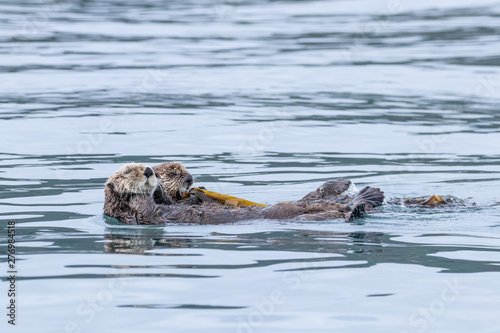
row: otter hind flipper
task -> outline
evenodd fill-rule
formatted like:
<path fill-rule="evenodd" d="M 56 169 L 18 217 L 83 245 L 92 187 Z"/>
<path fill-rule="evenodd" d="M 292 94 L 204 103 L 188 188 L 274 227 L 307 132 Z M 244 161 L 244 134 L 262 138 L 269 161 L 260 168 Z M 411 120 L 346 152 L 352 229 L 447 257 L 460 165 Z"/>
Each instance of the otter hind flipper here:
<path fill-rule="evenodd" d="M 356 219 L 362 218 L 366 213 L 366 207 L 365 203 L 361 202 L 361 203 L 356 204 L 352 210 L 352 211 L 347 214 L 346 215 L 346 221 L 348 222 L 352 221 Z"/>
<path fill-rule="evenodd" d="M 360 191 L 354 198 L 352 201 L 352 205 L 356 205 L 360 203 L 364 203 L 367 207 L 365 208 L 370 209 L 382 205 L 385 199 L 384 192 L 378 188 L 374 188 L 367 186 Z"/>
<path fill-rule="evenodd" d="M 368 186 L 364 188 L 355 196 L 350 204 L 351 210 L 346 215 L 346 220 L 349 222 L 361 218 L 365 215 L 367 210 L 371 210 L 372 208 L 377 207 L 383 204 L 385 198 L 384 194 L 385 193 L 378 188 L 373 188 Z"/>

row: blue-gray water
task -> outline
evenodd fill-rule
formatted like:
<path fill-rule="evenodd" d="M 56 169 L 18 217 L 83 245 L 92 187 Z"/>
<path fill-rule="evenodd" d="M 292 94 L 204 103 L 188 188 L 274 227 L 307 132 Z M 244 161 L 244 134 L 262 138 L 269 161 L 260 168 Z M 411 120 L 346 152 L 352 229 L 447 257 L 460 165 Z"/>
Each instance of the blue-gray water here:
<path fill-rule="evenodd" d="M 13 332 L 407 332 L 499 332 L 500 288 L 500 176 L 500 67 L 500 3 L 488 0 L 424 1 L 397 0 L 363 1 L 83 1 L 45 2 L 0 1 L 0 185 L 1 249 L 7 249 L 7 220 L 17 221 L 18 308 L 16 328 L 7 325 L 7 291 L 5 250 L 1 255 L 1 327 Z M 174 160 L 184 163 L 199 183 L 210 189 L 266 203 L 297 199 L 331 177 L 347 177 L 357 184 L 381 187 L 390 198 L 442 194 L 470 200 L 471 207 L 415 210 L 389 205 L 357 223 L 334 221 L 303 223 L 287 221 L 255 221 L 228 225 L 149 227 L 125 226 L 102 216 L 103 181 L 124 163 L 135 161 L 153 164 Z"/>

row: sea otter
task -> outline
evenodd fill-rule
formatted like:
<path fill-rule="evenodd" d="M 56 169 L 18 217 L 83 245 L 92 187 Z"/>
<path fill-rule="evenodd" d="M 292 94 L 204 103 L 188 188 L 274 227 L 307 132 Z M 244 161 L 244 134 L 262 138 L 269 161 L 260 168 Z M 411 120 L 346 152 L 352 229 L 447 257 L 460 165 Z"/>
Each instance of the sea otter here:
<path fill-rule="evenodd" d="M 158 185 L 154 193 L 154 199 L 157 204 L 172 204 L 181 200 L 183 196 L 193 184 L 193 178 L 191 175 L 181 163 L 173 162 L 169 163 L 163 163 L 152 168 L 158 179 Z"/>
<path fill-rule="evenodd" d="M 138 224 L 138 220 L 143 224 L 154 224 L 159 214 L 157 207 L 153 199 L 153 194 L 157 187 L 158 183 L 157 178 L 152 168 L 144 164 L 136 163 L 132 163 L 124 165 L 105 181 L 105 193 L 104 214 L 116 218 L 122 222 L 129 224 Z"/>
<path fill-rule="evenodd" d="M 362 217 L 368 204 L 373 207 L 381 205 L 384 199 L 384 193 L 377 188 L 365 187 L 356 197 L 343 199 L 342 203 L 336 202 L 337 194 L 328 194 L 323 198 L 311 200 L 304 198 L 298 201 L 287 203 L 281 203 L 267 207 L 252 206 L 236 207 L 226 206 L 219 203 L 209 203 L 193 204 L 184 200 L 176 203 L 161 204 L 155 203 L 154 195 L 158 185 L 157 177 L 154 173 L 154 169 L 144 164 L 131 163 L 124 166 L 108 179 L 105 184 L 105 196 L 104 213 L 121 221 L 128 224 L 149 224 L 186 223 L 207 224 L 233 222 L 242 220 L 261 219 L 279 219 L 324 220 L 342 218 L 349 220 Z M 171 189 L 171 193 L 179 193 L 185 190 L 184 182 L 177 182 L 179 187 L 174 190 L 165 178 L 159 181 L 167 181 L 164 188 Z"/>

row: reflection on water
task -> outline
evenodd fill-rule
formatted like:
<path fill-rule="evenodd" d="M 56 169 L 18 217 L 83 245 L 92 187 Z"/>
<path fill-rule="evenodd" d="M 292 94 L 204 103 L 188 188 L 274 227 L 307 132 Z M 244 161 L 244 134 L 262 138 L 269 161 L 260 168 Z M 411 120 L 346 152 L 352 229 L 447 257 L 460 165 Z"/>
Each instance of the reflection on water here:
<path fill-rule="evenodd" d="M 331 332 L 331 326 L 343 332 L 495 331 L 498 321 L 498 255 L 500 156 L 498 151 L 500 114 L 497 110 L 500 93 L 498 2 L 490 0 L 442 2 L 420 1 L 203 1 L 105 1 L 0 2 L 0 76 L 0 116 L 2 145 L 0 151 L 0 243 L 6 244 L 6 221 L 15 218 L 18 228 L 20 330 L 27 331 L 110 331 L 135 332 L 139 323 L 144 331 L 198 332 L 202 329 L 216 332 Z M 154 165 L 166 161 L 183 162 L 201 186 L 258 202 L 272 203 L 299 198 L 334 176 L 352 179 L 356 184 L 382 187 L 389 199 L 441 194 L 477 204 L 421 210 L 391 204 L 355 224 L 333 221 L 309 223 L 260 221 L 214 226 L 131 227 L 102 216 L 103 183 L 119 166 L 132 161 Z"/>
<path fill-rule="evenodd" d="M 175 248 L 227 250 L 228 251 L 290 251 L 304 253 L 308 252 L 325 254 L 334 253 L 339 254 L 343 256 L 330 258 L 326 257 L 318 258 L 320 262 L 331 261 L 364 261 L 364 263 L 335 267 L 363 268 L 385 263 L 413 264 L 422 266 L 440 268 L 440 272 L 459 273 L 498 271 L 499 260 L 474 262 L 470 260 L 451 260 L 434 255 L 443 252 L 466 251 L 480 251 L 478 248 L 461 245 L 429 245 L 423 246 L 419 243 L 408 243 L 396 240 L 400 236 L 379 232 L 366 232 L 362 231 L 348 232 L 340 232 L 309 230 L 297 230 L 271 231 L 252 234 L 237 235 L 213 233 L 208 238 L 185 235 L 165 235 L 163 228 L 155 229 L 137 230 L 135 234 L 121 235 L 119 230 L 107 227 L 105 253 L 160 255 L 172 256 L 180 254 L 172 254 L 167 250 Z M 174 268 L 189 269 L 230 269 L 267 266 L 287 262 L 294 262 L 287 260 L 268 260 L 240 266 L 228 265 L 179 265 Z M 438 236 L 446 238 L 456 236 L 452 234 L 428 234 L 424 237 L 431 237 Z M 320 269 L 328 269 L 332 267 L 325 266 Z"/>
<path fill-rule="evenodd" d="M 456 327 L 454 316 L 470 313 L 465 325 L 470 325 L 486 315 L 485 328 L 495 322 L 496 317 L 485 309 L 471 314 L 469 309 L 485 304 L 481 300 L 499 296 L 494 286 L 499 263 L 498 236 L 470 232 L 450 233 L 441 232 L 415 233 L 411 227 L 401 227 L 400 232 L 380 231 L 395 229 L 391 224 L 369 220 L 364 226 L 344 223 L 299 224 L 262 221 L 223 226 L 136 227 L 116 224 L 98 225 L 95 218 L 66 221 L 67 228 L 57 227 L 57 222 L 24 222 L 19 243 L 22 273 L 19 284 L 34 300 L 30 306 L 24 306 L 25 311 L 34 311 L 39 299 L 52 308 L 58 308 L 66 315 L 62 317 L 51 312 L 46 314 L 57 328 L 70 321 L 91 330 L 107 327 L 109 318 L 127 314 L 114 325 L 131 325 L 135 322 L 138 309 L 155 311 L 138 313 L 142 318 L 149 320 L 151 329 L 158 329 L 167 322 L 175 322 L 191 331 L 196 331 L 196 327 L 183 320 L 184 315 L 194 316 L 205 325 L 214 325 L 225 330 L 236 331 L 241 322 L 255 324 L 248 316 L 263 314 L 267 327 L 279 319 L 280 327 L 295 330 L 286 323 L 293 320 L 303 331 L 307 318 L 314 317 L 329 324 L 349 323 L 352 329 L 364 327 L 364 322 L 376 323 L 382 328 L 402 329 L 418 327 L 407 321 L 408 316 L 419 316 L 419 308 L 432 308 L 438 300 L 450 307 L 450 315 L 439 315 L 440 325 Z M 45 299 L 46 290 L 65 291 L 65 298 Z M 270 304 L 276 309 L 270 312 L 261 308 Z M 92 309 L 92 321 L 82 309 Z M 224 324 L 212 323 L 213 317 L 224 320 Z M 368 231 L 371 222 L 378 224 Z M 441 217 L 431 222 L 444 222 Z M 280 294 L 279 301 L 271 301 Z"/>

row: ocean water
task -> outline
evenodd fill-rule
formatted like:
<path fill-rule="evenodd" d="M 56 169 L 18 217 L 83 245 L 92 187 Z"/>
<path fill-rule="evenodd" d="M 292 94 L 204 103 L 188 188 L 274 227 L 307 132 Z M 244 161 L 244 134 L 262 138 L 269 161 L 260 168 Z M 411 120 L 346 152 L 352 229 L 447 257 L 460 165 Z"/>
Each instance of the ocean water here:
<path fill-rule="evenodd" d="M 195 1 L 0 1 L 0 247 L 1 332 L 359 332 L 499 332 L 500 287 L 500 111 L 500 2 L 487 0 L 423 1 L 398 0 L 318 1 Z M 299 198 L 327 180 L 338 177 L 349 178 L 360 188 L 366 185 L 382 188 L 389 199 L 439 194 L 467 200 L 468 206 L 436 209 L 412 209 L 390 204 L 354 224 L 336 220 L 322 222 L 250 221 L 226 225 L 126 226 L 102 215 L 104 181 L 125 162 L 141 162 L 153 165 L 168 161 L 181 161 L 195 177 L 195 182 L 212 190 L 270 204 Z M 9 325 L 9 269 L 7 259 L 8 221 L 16 221 L 16 326 Z"/>

